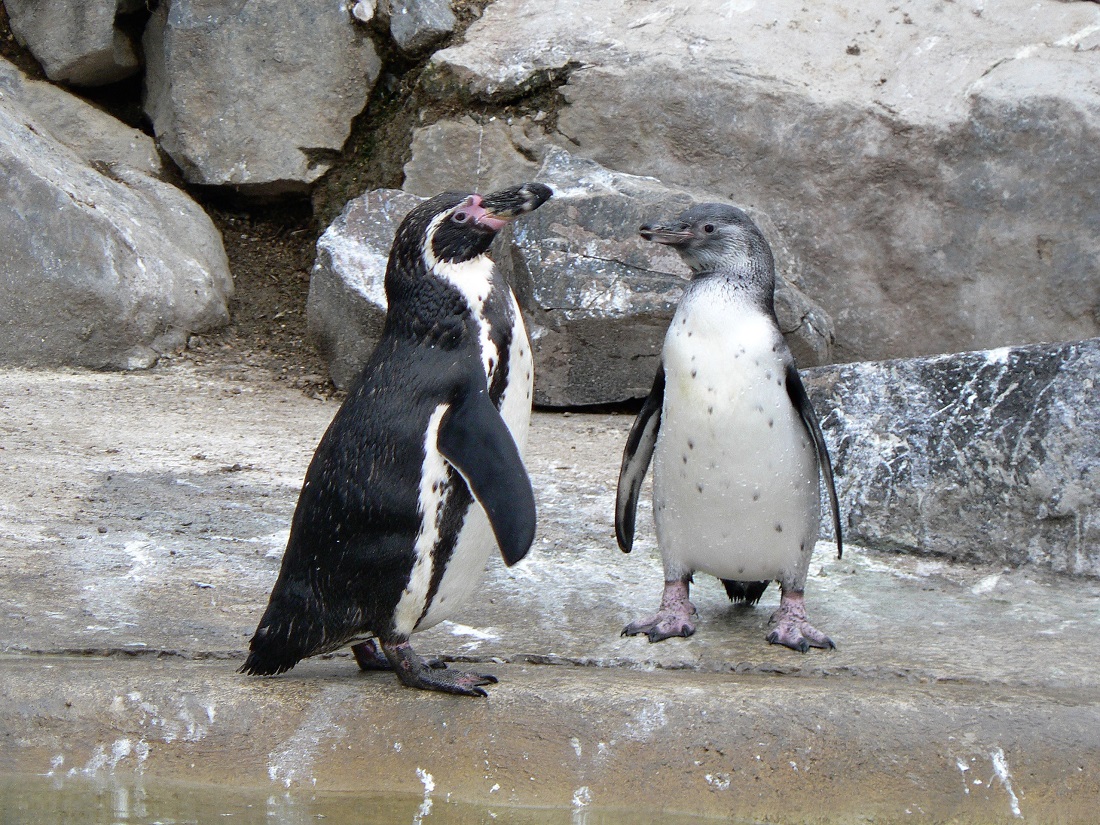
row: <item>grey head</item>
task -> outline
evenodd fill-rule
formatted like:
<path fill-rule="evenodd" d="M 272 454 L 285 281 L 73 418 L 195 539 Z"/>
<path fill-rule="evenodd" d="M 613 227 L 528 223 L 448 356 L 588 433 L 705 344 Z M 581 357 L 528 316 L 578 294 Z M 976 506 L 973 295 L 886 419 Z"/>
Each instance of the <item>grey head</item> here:
<path fill-rule="evenodd" d="M 774 289 L 774 263 L 770 248 L 762 233 L 745 212 L 730 205 L 718 203 L 701 203 L 693 206 L 681 213 L 675 220 L 659 224 L 645 224 L 640 229 L 641 237 L 674 248 L 691 270 L 693 278 L 714 274 L 723 276 L 734 285 L 764 290 L 769 305 Z"/>

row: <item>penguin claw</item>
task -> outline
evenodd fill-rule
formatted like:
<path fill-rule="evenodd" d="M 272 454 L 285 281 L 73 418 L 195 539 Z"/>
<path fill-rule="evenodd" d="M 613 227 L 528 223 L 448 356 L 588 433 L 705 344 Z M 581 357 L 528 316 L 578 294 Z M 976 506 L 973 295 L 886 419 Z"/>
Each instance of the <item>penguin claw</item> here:
<path fill-rule="evenodd" d="M 440 668 L 434 668 L 415 653 L 408 642 L 404 641 L 396 644 L 381 643 L 381 649 L 399 680 L 406 686 L 426 690 L 430 690 L 460 695 L 488 697 L 487 693 L 481 686 L 497 683 L 497 678 L 492 675 L 459 670 L 447 669 L 445 664 Z"/>
<path fill-rule="evenodd" d="M 690 577 L 670 581 L 666 581 L 659 610 L 652 618 L 626 625 L 621 633 L 622 636 L 645 634 L 651 643 L 674 637 L 690 637 L 695 631 L 696 627 L 692 620 L 698 613 L 688 597 Z"/>
<path fill-rule="evenodd" d="M 659 613 L 651 619 L 639 622 L 633 622 L 625 626 L 621 632 L 621 636 L 646 635 L 650 644 L 674 637 L 688 637 L 694 634 L 696 629 L 694 623 L 680 615 L 671 613 Z"/>
<path fill-rule="evenodd" d="M 828 636 L 815 628 L 808 622 L 805 612 L 802 594 L 794 592 L 783 592 L 779 609 L 772 615 L 771 622 L 777 626 L 765 637 L 769 643 L 782 645 L 802 653 L 807 652 L 810 648 L 835 649 L 836 645 Z"/>
<path fill-rule="evenodd" d="M 430 690 L 460 695 L 487 697 L 488 693 L 481 686 L 498 683 L 495 676 L 467 671 L 449 670 L 435 671 L 426 668 L 411 678 L 407 678 L 398 670 L 399 679 L 407 686 L 425 690 Z"/>
<path fill-rule="evenodd" d="M 378 671 L 393 671 L 394 667 L 379 649 L 374 638 L 351 646 L 352 653 L 360 670 L 367 672 Z M 443 659 L 436 657 L 430 657 L 421 660 L 425 666 L 431 669 L 447 669 L 447 664 Z"/>

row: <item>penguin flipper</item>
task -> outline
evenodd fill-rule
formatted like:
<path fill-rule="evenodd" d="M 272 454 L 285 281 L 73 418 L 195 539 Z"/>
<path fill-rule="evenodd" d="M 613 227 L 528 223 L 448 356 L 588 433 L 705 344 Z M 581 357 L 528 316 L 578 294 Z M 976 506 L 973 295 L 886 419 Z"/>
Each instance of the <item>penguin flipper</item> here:
<path fill-rule="evenodd" d="M 793 362 L 788 362 L 786 370 L 786 388 L 789 396 L 814 444 L 831 507 L 831 513 L 838 550 L 838 558 L 842 557 L 843 547 L 839 505 L 835 485 L 830 455 L 815 411 L 797 370 Z"/>
<path fill-rule="evenodd" d="M 463 477 L 475 498 L 487 514 L 504 561 L 509 567 L 525 557 L 533 541 L 536 524 L 536 509 L 532 486 L 516 444 L 502 417 L 484 389 L 467 393 L 451 404 L 440 421 L 436 445 L 444 459 Z"/>
<path fill-rule="evenodd" d="M 660 425 L 665 385 L 665 376 L 662 363 L 658 367 L 652 388 L 636 418 L 625 445 L 618 483 L 615 516 L 616 535 L 619 547 L 624 552 L 630 552 L 635 532 L 637 503 L 642 484 L 653 454 Z"/>

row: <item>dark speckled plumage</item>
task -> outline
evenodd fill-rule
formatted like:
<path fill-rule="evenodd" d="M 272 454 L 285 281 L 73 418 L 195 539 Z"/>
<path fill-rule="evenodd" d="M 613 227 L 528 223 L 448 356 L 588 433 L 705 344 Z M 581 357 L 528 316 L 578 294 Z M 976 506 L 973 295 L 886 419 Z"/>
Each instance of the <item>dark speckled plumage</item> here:
<path fill-rule="evenodd" d="M 478 683 L 455 676 L 426 678 L 393 617 L 417 560 L 417 538 L 422 530 L 421 477 L 426 458 L 426 435 L 432 415 L 445 408 L 439 427 L 439 452 L 447 459 L 443 502 L 436 521 L 440 538 L 433 547 L 431 584 L 423 613 L 429 609 L 474 496 L 486 510 L 504 559 L 512 564 L 526 553 L 534 533 L 534 499 L 519 453 L 499 411 L 507 384 L 515 305 L 506 283 L 494 272 L 480 312 L 495 348 L 488 377 L 479 337 L 478 321 L 464 292 L 426 265 L 433 258 L 444 266 L 469 261 L 485 253 L 503 222 L 540 206 L 551 194 L 547 187 L 529 183 L 487 197 L 447 192 L 417 206 L 398 228 L 384 280 L 389 308 L 380 341 L 316 449 L 300 493 L 281 570 L 241 671 L 270 675 L 288 670 L 304 657 L 330 651 L 364 637 L 376 637 L 404 683 L 452 692 L 484 694 Z"/>

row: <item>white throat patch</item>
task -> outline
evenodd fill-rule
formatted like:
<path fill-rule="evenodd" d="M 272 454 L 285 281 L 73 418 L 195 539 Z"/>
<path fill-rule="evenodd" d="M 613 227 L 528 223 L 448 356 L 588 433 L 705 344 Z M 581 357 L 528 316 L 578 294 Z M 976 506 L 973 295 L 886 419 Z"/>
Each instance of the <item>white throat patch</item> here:
<path fill-rule="evenodd" d="M 463 263 L 437 262 L 434 266 L 434 273 L 456 289 L 463 295 L 478 329 L 479 343 L 483 365 L 487 378 L 500 362 L 500 354 L 490 336 L 490 326 L 484 314 L 484 306 L 492 288 L 493 262 L 486 253 Z"/>

